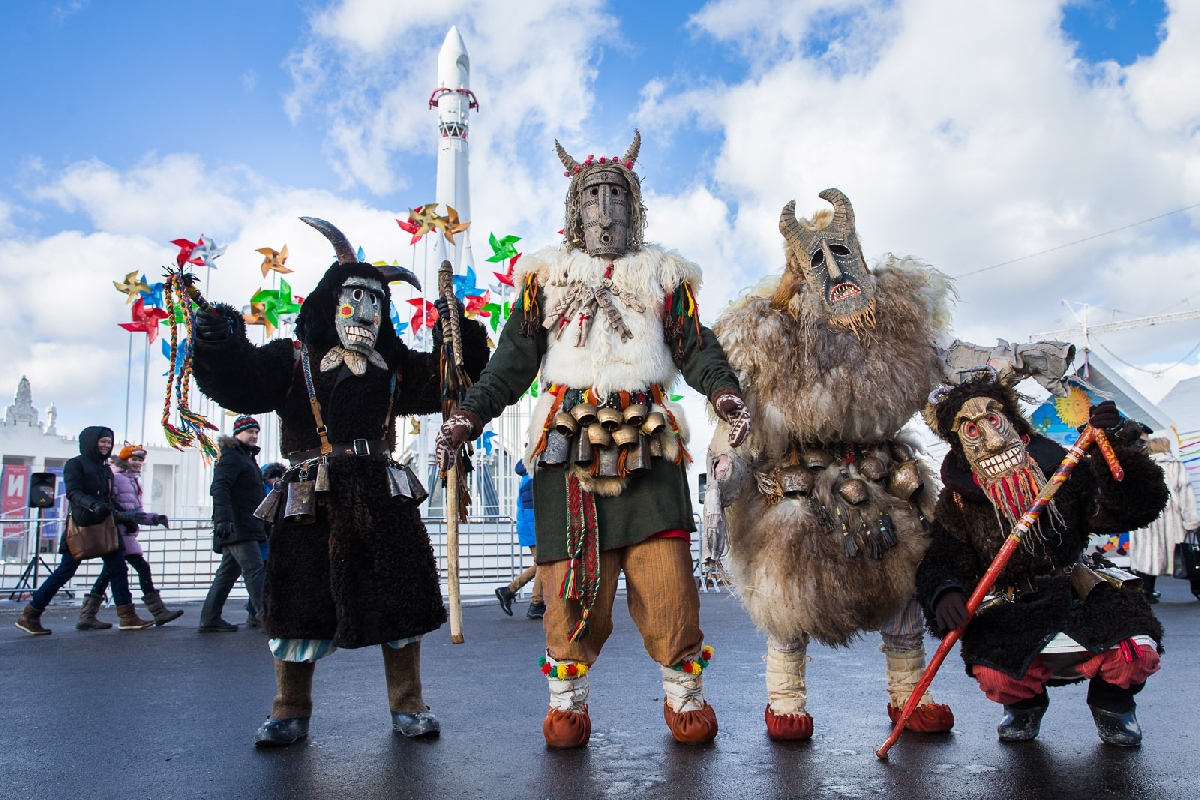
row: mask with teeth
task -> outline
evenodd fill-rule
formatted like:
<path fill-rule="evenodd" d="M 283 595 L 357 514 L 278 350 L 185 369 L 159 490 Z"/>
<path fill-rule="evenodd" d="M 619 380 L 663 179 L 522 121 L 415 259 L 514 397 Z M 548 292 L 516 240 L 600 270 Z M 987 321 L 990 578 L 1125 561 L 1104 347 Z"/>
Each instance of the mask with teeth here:
<path fill-rule="evenodd" d="M 1034 460 L 1028 454 L 1026 443 L 1007 416 L 1001 403 L 993 397 L 977 396 L 964 402 L 954 418 L 951 430 L 957 437 L 978 485 L 983 489 L 997 510 L 1014 523 L 1032 504 L 1046 479 Z"/>
<path fill-rule="evenodd" d="M 875 312 L 874 281 L 866 265 L 856 231 L 854 212 L 850 201 L 840 190 L 832 188 L 820 192 L 819 196 L 833 205 L 833 212 L 814 215 L 813 221 L 798 220 L 795 215 L 795 202 L 791 201 L 783 209 L 780 220 L 780 230 L 788 244 L 788 271 L 799 277 L 801 272 L 810 292 L 820 297 L 831 326 L 867 336 L 876 323 Z"/>
<path fill-rule="evenodd" d="M 338 302 L 335 324 L 342 347 L 346 350 L 368 356 L 373 354 L 382 319 L 381 311 L 385 295 L 381 283 L 367 278 L 353 277 L 347 279 L 342 285 Z"/>

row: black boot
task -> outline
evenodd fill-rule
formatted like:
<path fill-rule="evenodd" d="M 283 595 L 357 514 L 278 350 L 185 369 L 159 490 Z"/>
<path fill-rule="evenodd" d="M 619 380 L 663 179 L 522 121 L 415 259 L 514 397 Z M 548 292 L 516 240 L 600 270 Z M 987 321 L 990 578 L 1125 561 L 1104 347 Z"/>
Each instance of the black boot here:
<path fill-rule="evenodd" d="M 1128 689 L 1123 689 L 1096 676 L 1090 681 L 1087 699 L 1101 741 L 1111 745 L 1126 747 L 1136 747 L 1141 745 L 1142 733 L 1136 717 L 1136 704 L 1132 698 L 1145 684 L 1134 684 Z"/>
<path fill-rule="evenodd" d="M 255 743 L 256 747 L 277 747 L 288 746 L 304 739 L 308 736 L 312 707 L 311 691 L 315 662 L 286 662 L 276 658 L 275 664 L 278 692 L 273 704 L 271 715 L 256 732 Z"/>
<path fill-rule="evenodd" d="M 531 602 L 527 610 L 526 619 L 534 620 L 541 619 L 544 617 L 546 610 L 546 606 L 544 602 Z"/>
<path fill-rule="evenodd" d="M 410 738 L 432 737 L 440 735 L 440 723 L 423 700 L 420 672 L 420 640 L 397 649 L 388 644 L 382 645 L 389 702 L 394 731 Z"/>
<path fill-rule="evenodd" d="M 1142 580 L 1142 593 L 1149 603 L 1153 604 L 1160 602 L 1161 594 L 1155 590 L 1157 576 L 1138 572 L 1136 573 Z"/>
<path fill-rule="evenodd" d="M 1044 689 L 1041 694 L 1004 707 L 1005 715 L 997 729 L 1000 741 L 1013 742 L 1029 741 L 1036 738 L 1040 730 L 1040 724 L 1050 702 Z"/>
<path fill-rule="evenodd" d="M 513 616 L 512 608 L 512 604 L 516 594 L 510 590 L 507 585 L 496 589 L 495 594 L 504 613 L 509 616 Z"/>

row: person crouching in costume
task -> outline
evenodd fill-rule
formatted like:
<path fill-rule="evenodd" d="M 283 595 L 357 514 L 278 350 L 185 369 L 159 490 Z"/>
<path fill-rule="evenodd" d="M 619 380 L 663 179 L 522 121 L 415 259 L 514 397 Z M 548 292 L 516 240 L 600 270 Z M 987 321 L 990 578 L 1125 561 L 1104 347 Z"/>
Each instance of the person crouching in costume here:
<path fill-rule="evenodd" d="M 1106 431 L 1125 476 L 1119 483 L 1094 444 L 1071 474 L 1008 563 L 961 637 L 962 660 L 988 698 L 1004 705 L 1005 713 L 997 731 L 1002 742 L 1035 739 L 1049 702 L 1045 685 L 1090 679 L 1087 698 L 1100 738 L 1111 745 L 1136 746 L 1142 741 L 1133 699 L 1148 677 L 1158 670 L 1162 628 L 1140 591 L 1100 581 L 1080 560 L 1091 534 L 1107 534 L 1145 526 L 1161 513 L 1168 496 L 1161 469 L 1141 450 L 1138 424 L 1121 418 L 1111 400 L 1093 407 L 1088 424 Z M 1014 390 L 992 375 L 983 375 L 951 389 L 940 390 L 931 397 L 926 421 L 951 447 L 940 468 L 944 487 L 938 500 L 932 543 L 918 570 L 917 583 L 930 630 L 939 637 L 967 622 L 966 601 L 1014 526 L 1064 458 L 1063 447 L 1036 433 L 1021 413 Z"/>
<path fill-rule="evenodd" d="M 689 548 L 689 533 L 695 529 L 687 482 L 687 429 L 681 409 L 668 401 L 665 394 L 678 374 L 712 401 L 718 414 L 734 421 L 734 443 L 744 437 L 749 425 L 736 379 L 712 333 L 700 324 L 693 293 L 701 278 L 700 269 L 674 251 L 643 241 L 644 215 L 638 178 L 633 169 L 641 141 L 637 133 L 625 157 L 577 162 L 555 143 L 569 178 L 564 243 L 523 257 L 513 281 L 522 290 L 488 367 L 438 433 L 438 459 L 445 470 L 462 444 L 480 435 L 484 424 L 518 399 L 540 372 L 541 394 L 531 422 L 530 447 L 523 460 L 533 475 L 537 559 L 546 589 L 544 674 L 549 678 L 550 707 L 542 729 L 548 746 L 566 748 L 585 745 L 590 735 L 588 675 L 612 629 L 612 609 L 619 573 L 625 572 L 630 611 L 650 656 L 662 666 L 665 720 L 676 740 L 689 743 L 710 742 L 717 733 L 717 716 L 704 697 L 701 674 L 711 655 L 699 625 L 699 600 Z"/>
<path fill-rule="evenodd" d="M 784 207 L 779 224 L 787 244 L 784 275 L 766 279 L 720 315 L 714 329 L 742 383 L 756 428 L 741 447 L 731 448 L 720 424 L 708 451 L 713 474 L 709 501 L 724 505 L 729 550 L 727 561 L 735 588 L 755 623 L 768 634 L 765 724 L 772 740 L 803 740 L 813 736 L 813 719 L 807 711 L 807 648 L 811 638 L 831 647 L 844 646 L 865 631 L 881 630 L 888 678 L 888 715 L 895 722 L 925 666 L 923 619 L 915 597 L 914 572 L 929 542 L 926 528 L 936 496 L 935 482 L 915 443 L 900 430 L 923 406 L 930 390 L 942 382 L 945 367 L 937 344 L 949 324 L 950 283 L 939 271 L 913 260 L 888 256 L 872 271 L 866 267 L 850 200 L 836 188 L 819 193 L 834 208 L 798 221 L 793 200 Z M 926 695 L 906 728 L 925 733 L 946 732 L 954 725 L 951 710 Z"/>
<path fill-rule="evenodd" d="M 434 326 L 434 353 L 411 352 L 396 336 L 389 317 L 391 279 L 420 285 L 409 271 L 359 263 L 347 238 L 327 221 L 302 217 L 333 243 L 337 258 L 305 301 L 297 320 L 295 339 L 278 339 L 257 347 L 247 341 L 243 316 L 224 304 L 196 317 L 195 374 L 199 388 L 224 407 L 246 414 L 274 411 L 279 414 L 281 449 L 291 464 L 280 487 L 280 501 L 271 512 L 273 492 L 260 510 L 274 526 L 263 594 L 262 625 L 274 654 L 278 691 L 269 717 L 256 734 L 257 746 L 286 746 L 307 736 L 312 708 L 311 686 L 316 661 L 337 649 L 381 645 L 394 731 L 410 737 L 438 734 L 439 724 L 421 697 L 420 638 L 446 620 L 433 551 L 418 510 L 424 491 L 397 492 L 400 481 L 390 480 L 395 416 L 435 413 L 441 406 L 438 353 L 439 327 Z M 462 320 L 467 373 L 477 377 L 487 360 L 486 333 L 480 324 Z"/>

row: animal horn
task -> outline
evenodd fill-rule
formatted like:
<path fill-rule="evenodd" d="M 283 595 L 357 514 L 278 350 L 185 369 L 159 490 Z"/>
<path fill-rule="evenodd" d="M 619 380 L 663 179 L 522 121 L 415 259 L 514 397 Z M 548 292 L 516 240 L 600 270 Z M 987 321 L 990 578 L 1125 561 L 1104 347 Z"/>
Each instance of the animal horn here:
<path fill-rule="evenodd" d="M 795 215 L 795 201 L 791 199 L 783 208 L 780 216 L 779 229 L 789 246 L 802 253 L 807 249 L 807 233 L 798 221 Z"/>
<path fill-rule="evenodd" d="M 344 234 L 332 224 L 325 220 L 317 218 L 304 216 L 299 219 L 321 232 L 330 242 L 334 247 L 337 258 L 338 264 L 350 264 L 357 263 L 358 259 L 355 251 Z"/>
<path fill-rule="evenodd" d="M 631 144 L 625 154 L 623 159 L 623 163 L 631 164 L 635 163 L 640 151 L 641 139 L 639 130 L 635 129 L 634 137 Z"/>
<path fill-rule="evenodd" d="M 829 188 L 819 193 L 819 197 L 829 202 L 835 208 L 835 217 L 830 226 L 845 235 L 855 230 L 855 217 L 851 202 L 841 191 L 835 188 Z"/>
<path fill-rule="evenodd" d="M 569 174 L 573 175 L 580 167 L 578 163 L 573 157 L 569 155 L 556 139 L 555 144 L 556 151 L 561 161 Z"/>

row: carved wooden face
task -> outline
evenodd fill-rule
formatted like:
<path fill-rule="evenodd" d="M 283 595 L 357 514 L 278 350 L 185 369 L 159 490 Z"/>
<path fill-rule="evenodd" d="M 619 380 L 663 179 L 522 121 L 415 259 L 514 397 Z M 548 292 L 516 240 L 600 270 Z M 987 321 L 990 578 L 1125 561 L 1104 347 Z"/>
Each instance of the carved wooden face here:
<path fill-rule="evenodd" d="M 373 351 L 382 320 L 381 311 L 384 299 L 383 286 L 377 281 L 354 277 L 346 280 L 342 285 L 337 306 L 335 322 L 338 335 L 342 345 L 347 350 L 367 354 Z"/>
<path fill-rule="evenodd" d="M 993 398 L 975 397 L 966 401 L 955 416 L 952 428 L 974 473 L 989 481 L 1012 475 L 1025 466 L 1028 458 L 1026 446 L 1006 415 L 1000 402 Z"/>
<path fill-rule="evenodd" d="M 585 248 L 591 256 L 622 256 L 628 251 L 629 207 L 630 186 L 627 180 L 617 168 L 594 170 L 583 179 L 580 202 Z"/>

